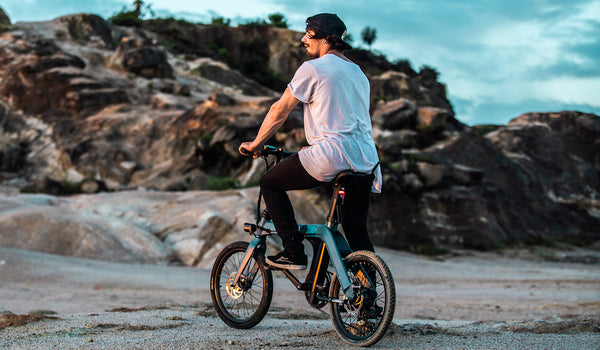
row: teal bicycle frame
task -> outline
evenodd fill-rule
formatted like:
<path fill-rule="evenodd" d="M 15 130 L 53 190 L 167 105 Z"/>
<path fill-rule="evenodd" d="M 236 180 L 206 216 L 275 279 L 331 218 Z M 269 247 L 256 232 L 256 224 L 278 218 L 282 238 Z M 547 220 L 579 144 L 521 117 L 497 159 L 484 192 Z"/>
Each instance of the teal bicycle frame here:
<path fill-rule="evenodd" d="M 351 251 L 347 242 L 337 230 L 337 224 L 334 223 L 326 225 L 299 225 L 299 230 L 307 239 L 314 238 L 323 242 L 326 248 L 343 291 L 346 298 L 352 300 L 355 296 L 352 283 L 347 274 L 346 270 L 340 250 L 345 251 Z M 266 240 L 267 236 L 276 234 L 274 227 L 271 221 L 267 219 L 263 219 L 262 225 L 245 224 L 244 230 L 254 234 L 255 238 L 251 241 L 233 282 L 233 285 L 243 289 L 239 282 L 243 275 L 245 280 L 252 280 L 258 271 L 258 265 L 255 265 L 254 270 L 244 277 L 243 273 L 248 263 L 253 255 L 258 259 L 264 260 L 264 253 L 266 250 Z M 302 288 L 302 283 L 288 270 L 281 270 L 299 290 Z M 327 300 L 333 302 L 343 302 L 343 300 Z M 315 255 L 320 252 L 314 252 Z"/>

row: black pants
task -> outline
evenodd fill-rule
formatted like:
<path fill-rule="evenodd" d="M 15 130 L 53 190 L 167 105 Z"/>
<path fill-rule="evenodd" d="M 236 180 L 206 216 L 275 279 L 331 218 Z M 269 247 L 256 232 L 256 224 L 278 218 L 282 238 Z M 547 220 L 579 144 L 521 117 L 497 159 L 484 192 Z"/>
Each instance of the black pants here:
<path fill-rule="evenodd" d="M 293 254 L 303 254 L 302 237 L 298 230 L 293 208 L 286 191 L 291 190 L 300 190 L 313 188 L 327 183 L 317 180 L 307 173 L 301 164 L 297 153 L 280 162 L 266 173 L 260 180 L 260 185 L 266 205 L 278 234 L 282 240 L 284 249 Z M 367 250 L 374 251 L 367 229 L 367 221 L 371 195 L 371 183 L 364 183 L 355 185 L 346 188 L 346 194 L 342 211 L 344 233 L 352 250 Z"/>

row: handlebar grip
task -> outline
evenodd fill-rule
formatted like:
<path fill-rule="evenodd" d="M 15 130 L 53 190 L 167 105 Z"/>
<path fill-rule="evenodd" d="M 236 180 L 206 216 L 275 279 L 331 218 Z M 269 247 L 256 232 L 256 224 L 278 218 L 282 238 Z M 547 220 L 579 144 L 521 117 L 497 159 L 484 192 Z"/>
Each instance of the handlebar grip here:
<path fill-rule="evenodd" d="M 253 153 L 250 152 L 246 149 L 242 147 L 240 149 L 240 153 L 244 155 L 245 156 L 253 156 Z"/>
<path fill-rule="evenodd" d="M 268 145 L 264 145 L 261 147 L 260 156 L 263 157 L 267 157 L 270 155 L 274 155 L 280 160 L 289 156 L 293 154 L 293 152 L 287 152 L 282 149 L 284 148 Z M 254 156 L 254 154 L 243 147 L 241 147 L 240 152 L 242 155 L 250 157 L 250 156 Z"/>

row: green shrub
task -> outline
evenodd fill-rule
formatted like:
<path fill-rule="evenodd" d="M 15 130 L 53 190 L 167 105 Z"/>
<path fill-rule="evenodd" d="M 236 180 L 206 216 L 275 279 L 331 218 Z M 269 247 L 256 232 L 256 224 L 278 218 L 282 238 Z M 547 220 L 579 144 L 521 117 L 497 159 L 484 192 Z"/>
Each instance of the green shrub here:
<path fill-rule="evenodd" d="M 392 63 L 392 65 L 393 69 L 400 72 L 404 73 L 412 77 L 413 77 L 417 74 L 416 73 L 412 67 L 411 62 L 407 59 L 399 59 Z"/>
<path fill-rule="evenodd" d="M 434 68 L 427 65 L 423 65 L 425 66 L 422 66 L 419 72 L 418 77 L 416 80 L 424 86 L 429 88 L 430 87 L 434 86 L 439 76 L 439 72 Z"/>
<path fill-rule="evenodd" d="M 113 24 L 122 26 L 137 27 L 141 27 L 143 22 L 139 15 L 135 10 L 131 11 L 127 11 L 125 7 L 121 11 L 109 18 L 109 21 Z"/>
<path fill-rule="evenodd" d="M 211 23 L 211 25 L 218 26 L 222 26 L 229 27 L 231 22 L 231 20 L 223 17 L 213 17 Z"/>
<path fill-rule="evenodd" d="M 268 16 L 269 21 L 271 26 L 282 28 L 288 28 L 287 20 L 283 14 L 279 13 L 273 13 Z"/>
<path fill-rule="evenodd" d="M 473 131 L 482 136 L 484 136 L 489 133 L 495 131 L 502 126 L 500 125 L 484 124 L 482 125 L 476 125 L 471 128 Z"/>
<path fill-rule="evenodd" d="M 75 18 L 71 18 L 70 20 L 69 18 L 67 25 L 68 31 L 71 37 L 76 41 L 82 41 L 85 39 L 85 35 L 83 33 L 82 25 L 80 21 L 79 20 Z"/>
<path fill-rule="evenodd" d="M 224 190 L 231 189 L 236 187 L 236 182 L 235 178 L 227 177 L 208 176 L 207 182 L 206 186 L 208 190 L 219 191 Z"/>
<path fill-rule="evenodd" d="M 256 20 L 251 20 L 246 22 L 246 23 L 239 25 L 242 27 L 244 27 L 252 30 L 256 30 L 266 26 L 268 26 L 268 25 L 265 20 L 257 19 Z"/>

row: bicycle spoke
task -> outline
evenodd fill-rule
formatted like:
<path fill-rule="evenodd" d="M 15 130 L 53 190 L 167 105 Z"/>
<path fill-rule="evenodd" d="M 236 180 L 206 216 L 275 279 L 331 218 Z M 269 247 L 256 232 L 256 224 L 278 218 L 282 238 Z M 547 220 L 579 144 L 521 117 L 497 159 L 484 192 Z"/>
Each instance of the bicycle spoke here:
<path fill-rule="evenodd" d="M 350 254 L 345 260 L 349 277 L 354 289 L 355 301 L 342 304 L 331 305 L 331 316 L 337 331 L 344 340 L 353 345 L 368 346 L 375 344 L 386 332 L 391 322 L 395 305 L 395 294 L 392 276 L 382 259 L 371 252 L 360 251 Z M 331 296 L 338 297 L 341 292 L 339 283 L 337 279 L 332 286 Z M 368 280 L 364 277 L 366 273 Z"/>
<path fill-rule="evenodd" d="M 237 328 L 249 328 L 260 322 L 268 310 L 272 295 L 272 277 L 269 271 L 253 257 L 248 261 L 236 283 L 233 283 L 244 260 L 248 246 L 248 242 L 236 242 L 224 248 L 217 258 L 211 274 L 211 296 L 218 314 L 228 325 Z"/>

